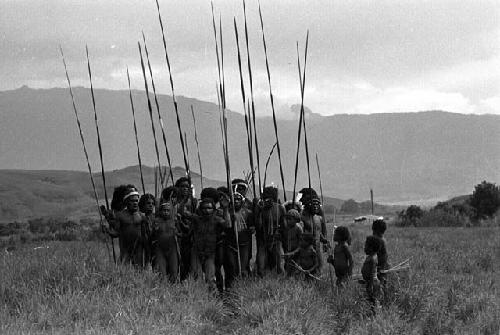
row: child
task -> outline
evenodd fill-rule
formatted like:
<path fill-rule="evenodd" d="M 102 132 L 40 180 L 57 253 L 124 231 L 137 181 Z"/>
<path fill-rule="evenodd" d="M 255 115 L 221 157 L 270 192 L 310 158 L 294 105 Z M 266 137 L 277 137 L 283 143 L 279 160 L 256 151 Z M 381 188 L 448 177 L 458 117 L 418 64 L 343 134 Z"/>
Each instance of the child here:
<path fill-rule="evenodd" d="M 380 288 L 380 283 L 377 277 L 377 254 L 380 250 L 381 242 L 380 244 L 380 239 L 374 236 L 368 236 L 365 242 L 364 251 L 367 256 L 363 264 L 361 269 L 361 273 L 363 278 L 363 282 L 366 286 L 366 290 L 368 299 L 372 306 L 372 311 L 377 304 L 379 296 Z"/>
<path fill-rule="evenodd" d="M 382 219 L 378 219 L 373 222 L 372 227 L 373 236 L 379 239 L 380 247 L 379 251 L 377 253 L 377 261 L 378 259 L 377 268 L 377 276 L 381 283 L 382 287 L 385 287 L 387 279 L 385 273 L 382 273 L 382 270 L 386 270 L 390 268 L 388 261 L 388 257 L 386 245 L 386 242 L 383 236 L 387 228 L 386 222 Z"/>
<path fill-rule="evenodd" d="M 156 199 L 152 194 L 146 193 L 140 197 L 139 202 L 139 209 L 146 217 L 148 223 L 142 227 L 143 244 L 145 253 L 145 264 L 151 263 L 152 259 L 152 254 L 151 235 L 154 219 L 154 211 L 156 204 Z"/>
<path fill-rule="evenodd" d="M 200 278 L 204 272 L 205 279 L 208 284 L 210 289 L 214 288 L 215 280 L 215 261 L 217 240 L 222 233 L 228 226 L 228 221 L 216 215 L 215 214 L 215 204 L 213 198 L 205 198 L 200 201 L 199 210 L 199 215 L 195 214 L 192 217 L 192 229 L 193 245 L 191 253 L 191 270 L 195 277 Z M 227 207 L 224 212 L 227 213 Z"/>
<path fill-rule="evenodd" d="M 165 202 L 160 205 L 154 222 L 152 235 L 154 258 L 154 269 L 167 278 L 173 283 L 177 282 L 178 276 L 180 252 L 177 240 L 178 230 L 176 225 L 175 214 L 173 211 L 173 206 L 171 202 Z"/>
<path fill-rule="evenodd" d="M 298 271 L 306 275 L 306 279 L 310 279 L 319 272 L 319 266 L 320 264 L 318 254 L 314 246 L 315 239 L 313 234 L 302 234 L 302 237 L 300 241 L 300 246 L 296 254 L 297 261 L 294 265 L 296 266 Z"/>
<path fill-rule="evenodd" d="M 297 258 L 295 257 L 299 250 L 302 231 L 300 227 L 300 213 L 294 209 L 290 209 L 285 215 L 285 220 L 286 224 L 283 230 L 282 234 L 282 242 L 285 260 L 285 268 L 288 275 L 290 275 L 296 272 L 296 269 L 293 264 Z"/>
<path fill-rule="evenodd" d="M 350 239 L 350 233 L 347 227 L 341 226 L 335 229 L 333 238 L 335 242 L 337 242 L 334 248 L 333 255 L 329 255 L 328 262 L 333 265 L 337 279 L 336 284 L 337 286 L 341 287 L 345 286 L 348 282 L 351 275 L 352 277 L 353 262 L 353 258 L 348 246 Z"/>

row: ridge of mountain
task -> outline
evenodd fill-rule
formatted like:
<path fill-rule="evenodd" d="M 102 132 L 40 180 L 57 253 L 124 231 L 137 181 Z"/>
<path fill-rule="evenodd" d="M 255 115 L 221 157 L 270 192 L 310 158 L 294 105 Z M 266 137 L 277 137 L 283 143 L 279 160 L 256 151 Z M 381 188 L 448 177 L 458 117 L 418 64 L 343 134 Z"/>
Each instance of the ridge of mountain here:
<path fill-rule="evenodd" d="M 312 116 L 306 119 L 311 160 L 314 164 L 314 155 L 318 153 L 321 166 L 323 188 L 326 195 L 344 199 L 353 198 L 359 201 L 368 199 L 369 188 L 374 188 L 376 201 L 385 203 L 411 201 L 422 201 L 429 199 L 444 200 L 457 195 L 470 193 L 474 186 L 484 180 L 498 183 L 500 179 L 500 115 L 468 115 L 438 111 L 431 111 L 411 113 L 355 115 L 341 114 L 322 116 L 307 109 Z M 86 166 L 68 90 L 64 88 L 38 89 L 24 87 L 14 90 L 0 92 L 0 169 L 75 170 L 86 171 Z M 106 172 L 137 164 L 137 156 L 128 91 L 115 91 L 96 88 L 95 93 Z M 178 96 L 182 127 L 187 136 L 191 170 L 198 171 L 190 106 L 195 109 L 204 175 L 214 180 L 226 180 L 220 137 L 218 105 L 187 97 Z M 237 177 L 249 170 L 246 136 L 243 115 L 228 110 L 229 146 L 232 176 Z M 93 171 L 100 170 L 90 93 L 87 88 L 75 87 L 74 92 Z M 297 120 L 277 120 L 287 191 L 292 189 L 297 139 Z M 144 91 L 133 91 L 140 145 L 144 164 L 154 166 L 156 159 Z M 166 129 L 166 136 L 173 165 L 183 165 L 177 126 L 170 96 L 160 94 L 159 102 Z M 264 164 L 275 141 L 273 126 L 269 116 L 257 118 L 262 175 L 264 170 Z M 267 180 L 281 187 L 276 151 L 269 163 Z M 304 186 L 307 182 L 307 170 L 302 147 L 297 185 Z M 154 114 L 162 164 L 167 164 L 157 120 Z M 313 187 L 320 189 L 315 163 L 311 168 Z"/>

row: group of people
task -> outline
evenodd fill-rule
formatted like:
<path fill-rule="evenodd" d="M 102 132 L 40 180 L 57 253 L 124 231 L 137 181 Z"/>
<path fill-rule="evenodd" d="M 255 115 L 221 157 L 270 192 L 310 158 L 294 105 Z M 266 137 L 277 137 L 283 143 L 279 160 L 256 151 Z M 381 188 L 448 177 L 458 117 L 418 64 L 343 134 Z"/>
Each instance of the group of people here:
<path fill-rule="evenodd" d="M 330 252 L 327 261 L 334 267 L 338 286 L 344 286 L 352 275 L 353 259 L 349 249 L 351 238 L 348 228 L 341 225 L 335 229 L 333 239 L 336 243 L 333 250 L 328 242 L 326 224 L 320 199 L 313 188 L 302 188 L 296 200 L 283 204 L 279 203 L 277 187 L 264 187 L 260 199 L 247 199 L 248 183 L 242 179 L 232 180 L 231 191 L 226 187 L 202 189 L 199 199 L 194 198 L 190 179 L 182 176 L 171 186 L 163 189 L 159 200 L 149 193 L 141 195 L 133 185 L 121 185 L 115 189 L 110 210 L 101 209 L 109 224 L 109 235 L 119 239 L 120 261 L 142 267 L 150 266 L 172 282 L 183 280 L 190 275 L 196 278 L 204 278 L 211 289 L 216 287 L 221 291 L 230 288 L 235 278 L 248 276 L 253 273 L 262 276 L 268 271 L 290 275 L 300 275 L 306 278 L 318 278 L 324 265 L 323 252 Z M 362 275 L 370 299 L 375 300 L 380 282 L 384 283 L 385 278 L 382 270 L 388 269 L 386 244 L 383 235 L 387 226 L 383 220 L 373 222 L 373 235 L 368 237 L 365 244 L 366 259 L 362 268 Z M 251 266 L 255 247 L 256 249 L 255 270 Z"/>

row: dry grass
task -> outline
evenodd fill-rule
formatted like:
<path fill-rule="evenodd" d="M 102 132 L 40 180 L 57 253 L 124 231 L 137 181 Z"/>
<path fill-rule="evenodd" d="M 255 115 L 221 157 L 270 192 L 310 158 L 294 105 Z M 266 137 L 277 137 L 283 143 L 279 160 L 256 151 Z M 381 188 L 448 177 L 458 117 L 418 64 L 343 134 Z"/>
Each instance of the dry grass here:
<path fill-rule="evenodd" d="M 364 299 L 362 287 L 356 283 L 339 292 L 331 292 L 327 271 L 323 271 L 324 282 L 303 281 L 270 275 L 262 280 L 250 279 L 239 282 L 231 295 L 220 297 L 208 292 L 203 283 L 190 280 L 172 287 L 150 271 L 139 272 L 130 267 L 112 265 L 103 244 L 98 242 L 49 242 L 49 248 L 32 249 L 35 245 L 20 245 L 10 254 L 3 253 L 0 259 L 1 280 L 0 285 L 0 334 L 48 333 L 53 334 L 81 333 L 142 334 L 424 334 L 498 334 L 500 327 L 500 296 L 498 278 L 500 271 L 500 230 L 496 228 L 455 229 L 443 228 L 420 229 L 390 228 L 387 235 L 391 263 L 413 256 L 411 271 L 390 278 L 388 291 L 382 307 L 374 317 Z M 352 247 L 358 271 L 363 258 L 362 243 L 369 230 L 364 227 L 352 228 L 354 242 Z"/>

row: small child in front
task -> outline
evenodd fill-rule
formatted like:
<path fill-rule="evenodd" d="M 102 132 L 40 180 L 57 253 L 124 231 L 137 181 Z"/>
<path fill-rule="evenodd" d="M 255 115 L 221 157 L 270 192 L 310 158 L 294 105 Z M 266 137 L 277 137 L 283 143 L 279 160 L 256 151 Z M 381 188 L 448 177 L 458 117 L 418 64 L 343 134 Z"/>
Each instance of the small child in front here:
<path fill-rule="evenodd" d="M 300 242 L 300 246 L 297 253 L 296 252 L 296 257 L 299 268 L 298 270 L 306 275 L 306 279 L 311 279 L 314 275 L 318 273 L 320 264 L 319 259 L 318 253 L 314 247 L 315 241 L 314 235 L 310 234 L 303 234 Z"/>
<path fill-rule="evenodd" d="M 328 262 L 333 265 L 335 270 L 335 274 L 337 278 L 336 283 L 337 286 L 342 287 L 348 283 L 349 279 L 352 275 L 353 265 L 353 258 L 348 246 L 350 239 L 350 233 L 347 227 L 341 226 L 335 229 L 333 238 L 336 243 L 334 248 L 333 255 L 328 256 Z"/>
<path fill-rule="evenodd" d="M 364 284 L 366 285 L 366 289 L 368 300 L 371 304 L 373 311 L 376 305 L 377 305 L 380 293 L 380 283 L 377 277 L 377 254 L 380 249 L 380 239 L 374 236 L 368 236 L 365 242 L 364 250 L 366 255 L 367 255 L 361 269 L 361 272 Z"/>

